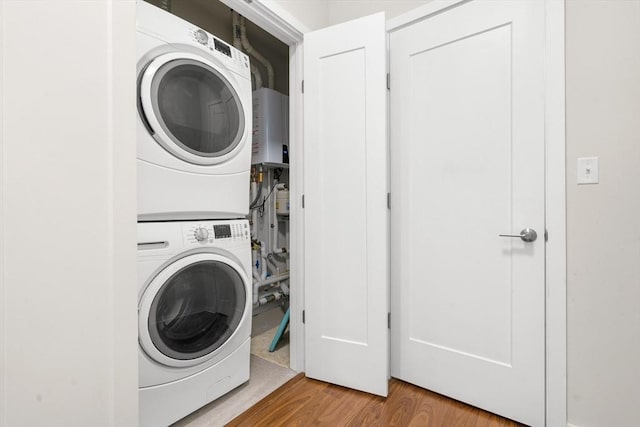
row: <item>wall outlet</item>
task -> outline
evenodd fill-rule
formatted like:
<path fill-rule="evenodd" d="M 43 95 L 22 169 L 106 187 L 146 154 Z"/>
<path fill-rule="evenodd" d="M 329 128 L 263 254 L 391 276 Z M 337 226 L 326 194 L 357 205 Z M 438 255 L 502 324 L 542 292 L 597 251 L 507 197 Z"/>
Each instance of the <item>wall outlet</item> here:
<path fill-rule="evenodd" d="M 599 176 L 598 157 L 583 157 L 577 159 L 577 184 L 598 184 L 599 180 Z"/>

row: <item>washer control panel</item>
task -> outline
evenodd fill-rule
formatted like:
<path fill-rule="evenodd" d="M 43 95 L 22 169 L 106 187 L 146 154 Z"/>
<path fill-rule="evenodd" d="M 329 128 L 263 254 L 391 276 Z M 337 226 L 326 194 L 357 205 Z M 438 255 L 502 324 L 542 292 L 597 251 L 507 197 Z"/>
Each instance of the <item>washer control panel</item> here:
<path fill-rule="evenodd" d="M 249 226 L 247 220 L 236 220 L 232 221 L 213 221 L 193 222 L 185 223 L 183 227 L 183 236 L 186 244 L 199 245 L 227 242 L 237 242 L 250 240 Z"/>
<path fill-rule="evenodd" d="M 209 236 L 209 232 L 206 227 L 197 227 L 194 231 L 194 236 L 196 240 L 196 241 L 200 242 L 208 240 Z"/>

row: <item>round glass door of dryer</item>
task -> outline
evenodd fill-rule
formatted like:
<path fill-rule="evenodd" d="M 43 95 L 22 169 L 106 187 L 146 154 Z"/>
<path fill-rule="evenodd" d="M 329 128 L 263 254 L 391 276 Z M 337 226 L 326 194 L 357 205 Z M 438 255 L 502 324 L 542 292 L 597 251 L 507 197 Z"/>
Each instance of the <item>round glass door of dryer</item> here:
<path fill-rule="evenodd" d="M 143 117 L 157 142 L 173 155 L 187 162 L 202 165 L 210 165 L 225 160 L 239 146 L 245 133 L 245 115 L 241 100 L 229 80 L 212 63 L 208 63 L 194 55 L 184 54 L 180 56 L 169 54 L 156 58 L 144 71 L 139 90 Z"/>
<path fill-rule="evenodd" d="M 141 331 L 141 341 L 148 355 L 157 361 L 164 363 L 168 360 L 185 362 L 179 365 L 198 363 L 214 353 L 230 339 L 241 323 L 247 302 L 246 277 L 234 266 L 220 259 L 206 259 L 201 255 L 192 260 L 187 257 L 179 260 L 180 268 L 173 264 L 165 268 L 172 270 L 169 274 L 159 274 L 156 279 L 161 278 L 162 283 L 152 281 L 144 295 L 142 305 L 146 313 L 145 332 Z"/>

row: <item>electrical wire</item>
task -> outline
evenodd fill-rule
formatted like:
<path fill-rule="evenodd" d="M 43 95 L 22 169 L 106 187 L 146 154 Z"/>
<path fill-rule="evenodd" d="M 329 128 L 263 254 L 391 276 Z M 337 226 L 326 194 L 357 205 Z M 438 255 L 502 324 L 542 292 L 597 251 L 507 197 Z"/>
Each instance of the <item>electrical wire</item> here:
<path fill-rule="evenodd" d="M 249 209 L 253 210 L 258 209 L 260 217 L 262 217 L 264 212 L 264 210 L 266 203 L 269 199 L 275 188 L 278 184 L 278 180 L 274 180 L 274 184 L 271 189 L 267 195 L 263 200 L 261 204 L 257 205 L 252 208 Z"/>
<path fill-rule="evenodd" d="M 265 206 L 271 195 L 278 184 L 279 183 L 279 179 L 283 172 L 283 168 L 276 168 L 273 172 L 274 178 L 273 176 L 274 183 L 266 197 L 264 197 L 262 203 L 254 206 L 250 206 L 250 210 L 258 209 L 261 217 L 263 216 Z"/>

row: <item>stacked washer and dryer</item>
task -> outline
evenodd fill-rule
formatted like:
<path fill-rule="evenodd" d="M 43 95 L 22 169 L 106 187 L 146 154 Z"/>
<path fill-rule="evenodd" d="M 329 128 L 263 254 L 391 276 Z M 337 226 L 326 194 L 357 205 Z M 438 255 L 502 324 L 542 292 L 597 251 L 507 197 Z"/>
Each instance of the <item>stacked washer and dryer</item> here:
<path fill-rule="evenodd" d="M 138 105 L 139 114 L 137 135 L 138 197 L 139 369 L 140 426 L 144 427 L 169 425 L 247 381 L 249 377 L 250 340 L 252 300 L 251 243 L 247 216 L 249 208 L 249 179 L 251 156 L 251 81 L 248 57 L 223 41 L 185 21 L 143 1 L 137 1 Z"/>

